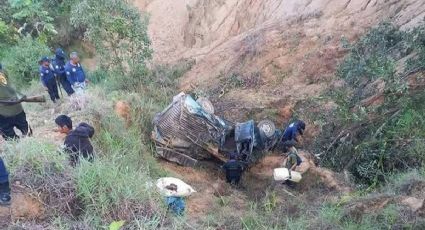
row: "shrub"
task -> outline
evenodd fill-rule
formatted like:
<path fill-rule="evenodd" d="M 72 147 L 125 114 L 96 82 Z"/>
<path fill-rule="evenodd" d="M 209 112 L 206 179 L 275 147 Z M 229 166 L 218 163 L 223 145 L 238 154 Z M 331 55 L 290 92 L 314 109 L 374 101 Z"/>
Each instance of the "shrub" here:
<path fill-rule="evenodd" d="M 140 79 L 146 76 L 146 71 L 145 62 L 151 58 L 150 42 L 147 32 L 147 19 L 142 17 L 137 9 L 128 2 L 124 0 L 109 0 L 105 1 L 95 0 L 83 0 L 72 7 L 71 22 L 74 26 L 81 26 L 85 28 L 85 38 L 89 40 L 95 47 L 99 57 L 101 68 L 115 74 L 109 76 L 114 76 L 118 77 L 129 84 L 133 83 L 133 79 Z"/>
<path fill-rule="evenodd" d="M 18 88 L 29 86 L 31 81 L 39 78 L 38 69 L 38 60 L 43 56 L 49 55 L 50 51 L 48 47 L 44 44 L 34 39 L 29 36 L 27 36 L 18 41 L 16 45 L 8 50 L 7 54 L 4 58 L 4 68 L 6 69 L 10 79 Z"/>
<path fill-rule="evenodd" d="M 351 84 L 354 85 L 358 84 L 363 78 L 369 79 L 386 78 L 391 78 L 395 72 L 394 56 L 396 56 L 393 51 L 400 47 L 400 43 L 406 35 L 393 25 L 388 23 L 383 23 L 369 31 L 369 32 L 353 45 L 345 41 L 344 40 L 344 45 L 349 51 L 348 55 L 341 64 L 338 70 L 337 74 Z M 400 48 L 398 52 L 402 52 Z"/>
<path fill-rule="evenodd" d="M 424 158 L 421 153 L 423 145 L 422 141 L 425 136 L 425 121 L 421 116 L 425 111 L 425 107 L 421 101 L 425 98 L 425 94 L 421 91 L 409 92 L 404 82 L 413 67 L 400 68 L 398 75 L 394 71 L 396 62 L 405 63 L 401 60 L 410 53 L 421 53 L 421 41 L 417 35 L 419 30 L 403 32 L 393 25 L 384 23 L 372 29 L 353 45 L 346 45 L 350 52 L 342 62 L 338 71 L 339 76 L 351 84 L 340 92 L 333 92 L 331 97 L 339 104 L 334 123 L 323 129 L 334 134 L 324 134 L 328 139 L 317 140 L 318 144 L 324 146 L 329 146 L 329 136 L 332 141 L 341 133 L 346 133 L 335 141 L 321 161 L 323 165 L 339 170 L 348 170 L 360 181 L 373 186 L 384 181 L 387 174 L 398 171 L 406 170 L 412 167 L 419 167 L 425 164 Z M 386 84 L 383 90 L 384 102 L 376 107 L 365 108 L 360 105 L 360 100 L 373 96 L 376 92 L 366 92 L 365 87 L 372 81 L 378 79 Z M 420 68 L 417 59 L 413 66 Z M 331 128 L 339 125 L 339 129 Z"/>

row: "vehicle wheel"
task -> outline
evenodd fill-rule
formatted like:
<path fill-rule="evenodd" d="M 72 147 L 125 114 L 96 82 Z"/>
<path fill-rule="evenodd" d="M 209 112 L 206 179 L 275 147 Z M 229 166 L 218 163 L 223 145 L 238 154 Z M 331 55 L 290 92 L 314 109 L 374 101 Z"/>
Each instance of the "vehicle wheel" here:
<path fill-rule="evenodd" d="M 270 120 L 263 120 L 258 123 L 258 127 L 265 135 L 268 138 L 272 137 L 275 133 L 276 129 L 275 124 Z"/>
<path fill-rule="evenodd" d="M 212 105 L 211 101 L 204 97 L 199 97 L 201 98 L 198 98 L 196 102 L 201 105 L 201 106 L 206 112 L 210 114 L 214 114 L 215 110 L 213 104 Z"/>

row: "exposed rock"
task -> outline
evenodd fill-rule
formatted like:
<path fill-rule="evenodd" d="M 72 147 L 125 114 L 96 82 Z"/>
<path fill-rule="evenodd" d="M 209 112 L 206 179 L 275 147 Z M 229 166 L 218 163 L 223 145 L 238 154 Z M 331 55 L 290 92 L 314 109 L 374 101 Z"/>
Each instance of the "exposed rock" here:
<path fill-rule="evenodd" d="M 424 206 L 424 199 L 420 199 L 413 197 L 405 197 L 401 199 L 401 204 L 408 206 L 413 212 L 416 212 Z"/>
<path fill-rule="evenodd" d="M 280 119 L 282 119 L 283 122 L 288 122 L 292 116 L 293 112 L 293 106 L 291 105 L 287 105 L 279 109 L 279 113 Z"/>
<path fill-rule="evenodd" d="M 125 101 L 117 101 L 115 105 L 115 111 L 117 115 L 123 119 L 126 123 L 126 124 L 128 128 L 131 124 L 131 109 L 129 104 Z"/>
<path fill-rule="evenodd" d="M 350 204 L 347 205 L 344 212 L 344 217 L 350 220 L 354 220 L 358 222 L 362 220 L 362 219 L 365 214 L 376 213 L 384 208 L 389 202 L 393 201 L 394 198 L 390 196 L 381 196 L 377 197 L 373 197 L 365 199 L 355 201 Z"/>

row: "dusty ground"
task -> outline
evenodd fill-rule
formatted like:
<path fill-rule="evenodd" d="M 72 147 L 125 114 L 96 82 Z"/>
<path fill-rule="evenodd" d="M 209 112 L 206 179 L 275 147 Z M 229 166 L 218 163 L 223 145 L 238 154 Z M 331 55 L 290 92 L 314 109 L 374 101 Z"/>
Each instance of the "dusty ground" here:
<path fill-rule="evenodd" d="M 27 189 L 21 186 L 16 182 L 11 187 L 12 191 L 11 195 L 13 199 L 13 201 L 10 206 L 0 206 L 0 228 L 6 228 L 12 220 L 14 222 L 18 220 L 38 220 L 43 219 L 44 215 L 44 208 L 42 203 L 39 198 L 35 195 L 30 193 Z"/>
<path fill-rule="evenodd" d="M 390 21 L 408 30 L 419 23 L 425 17 L 425 2 L 421 0 L 293 0 L 287 1 L 271 0 L 135 0 L 134 4 L 142 11 L 147 12 L 150 16 L 149 33 L 154 51 L 154 64 L 167 63 L 175 63 L 183 59 L 193 59 L 197 62 L 190 71 L 186 73 L 180 85 L 183 90 L 205 91 L 211 97 L 216 99 L 220 95 L 216 102 L 226 107 L 226 111 L 236 119 L 241 119 L 246 111 L 256 113 L 258 109 L 265 108 L 282 109 L 301 100 L 314 97 L 327 90 L 334 80 L 334 73 L 339 60 L 346 53 L 341 47 L 341 38 L 351 41 L 355 40 L 369 28 L 383 21 Z M 242 86 L 232 87 L 232 74 L 240 77 Z M 234 113 L 242 108 L 244 112 Z"/>

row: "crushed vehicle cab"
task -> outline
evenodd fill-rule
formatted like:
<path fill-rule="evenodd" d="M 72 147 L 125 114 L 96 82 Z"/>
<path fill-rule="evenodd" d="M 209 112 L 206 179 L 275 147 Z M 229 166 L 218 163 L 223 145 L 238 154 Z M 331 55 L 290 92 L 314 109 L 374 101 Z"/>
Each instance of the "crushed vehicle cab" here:
<path fill-rule="evenodd" d="M 153 121 L 154 127 L 152 134 L 152 138 L 155 143 L 158 155 L 170 161 L 186 166 L 194 166 L 200 161 L 214 158 L 222 161 L 226 161 L 230 153 L 237 153 L 238 159 L 249 165 L 255 162 L 276 145 L 281 135 L 281 131 L 275 128 L 273 122 L 266 120 L 256 123 L 252 120 L 241 123 L 234 123 L 219 117 L 214 114 L 214 108 L 210 102 L 204 98 L 200 98 L 195 101 L 189 94 L 181 93 L 174 97 L 172 103 L 160 113 L 156 114 Z"/>

